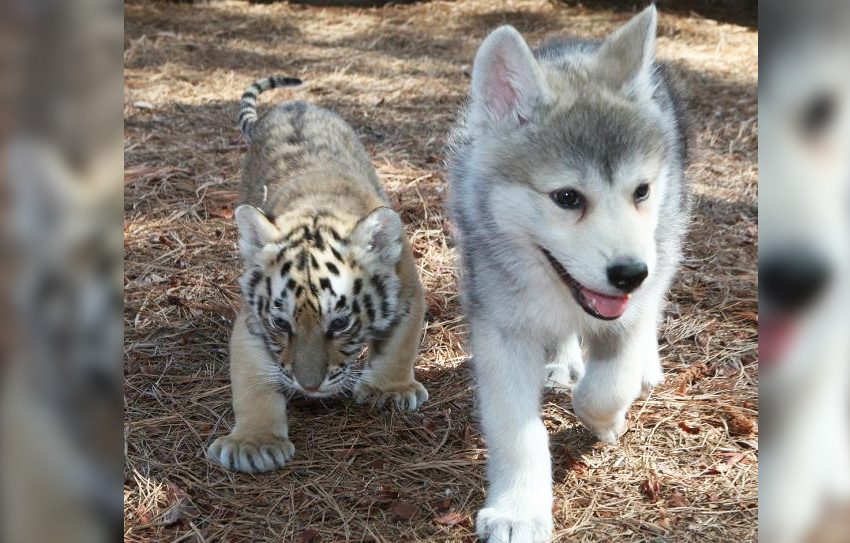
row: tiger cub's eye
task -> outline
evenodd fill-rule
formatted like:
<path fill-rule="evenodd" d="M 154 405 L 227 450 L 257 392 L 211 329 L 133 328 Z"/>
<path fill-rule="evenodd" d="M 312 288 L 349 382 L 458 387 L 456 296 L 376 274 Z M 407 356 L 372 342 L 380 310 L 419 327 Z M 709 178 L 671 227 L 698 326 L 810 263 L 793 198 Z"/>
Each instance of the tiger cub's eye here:
<path fill-rule="evenodd" d="M 285 333 L 291 333 L 291 325 L 284 319 L 279 317 L 275 317 L 272 321 L 273 327 L 278 330 Z"/>
<path fill-rule="evenodd" d="M 350 320 L 348 316 L 336 317 L 330 324 L 329 329 L 332 332 L 339 332 L 343 331 L 348 328 Z"/>

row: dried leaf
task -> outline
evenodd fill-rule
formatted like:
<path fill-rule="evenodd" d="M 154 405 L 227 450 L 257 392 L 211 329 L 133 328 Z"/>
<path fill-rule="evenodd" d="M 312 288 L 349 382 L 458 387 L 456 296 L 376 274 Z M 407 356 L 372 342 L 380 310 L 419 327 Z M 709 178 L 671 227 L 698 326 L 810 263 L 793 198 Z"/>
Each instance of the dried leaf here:
<path fill-rule="evenodd" d="M 742 451 L 738 452 L 721 453 L 722 456 L 726 456 L 727 458 L 724 463 L 728 466 L 731 467 L 738 463 L 748 455 L 748 451 Z"/>
<path fill-rule="evenodd" d="M 753 434 L 755 430 L 755 423 L 753 419 L 739 412 L 734 411 L 730 409 L 726 411 L 726 418 L 730 435 L 735 436 L 745 436 Z"/>
<path fill-rule="evenodd" d="M 284 512 L 289 513 L 296 511 L 302 507 L 308 500 L 307 496 L 302 492 L 295 492 L 290 499 L 283 500 L 281 503 L 281 508 Z"/>
<path fill-rule="evenodd" d="M 659 518 L 658 525 L 665 529 L 669 529 L 672 525 L 672 520 L 668 513 L 663 509 L 659 509 Z"/>
<path fill-rule="evenodd" d="M 188 493 L 178 485 L 174 482 L 168 481 L 166 485 L 166 489 L 169 499 L 173 500 L 177 500 L 188 499 L 189 497 Z"/>
<path fill-rule="evenodd" d="M 458 512 L 449 512 L 442 515 L 435 517 L 434 521 L 438 524 L 445 526 L 466 525 L 471 525 L 469 517 Z"/>
<path fill-rule="evenodd" d="M 711 468 L 706 470 L 705 474 L 712 475 L 721 474 L 728 471 L 748 454 L 747 450 L 735 453 L 722 453 L 721 456 L 727 456 L 726 460 L 720 461 Z"/>
<path fill-rule="evenodd" d="M 299 539 L 299 543 L 317 543 L 320 539 L 320 535 L 319 531 L 313 528 L 309 528 L 302 532 Z"/>
<path fill-rule="evenodd" d="M 377 495 L 377 500 L 379 504 L 387 505 L 391 503 L 399 498 L 399 492 L 387 486 L 381 485 L 379 488 Z"/>
<path fill-rule="evenodd" d="M 423 422 L 423 428 L 429 435 L 434 436 L 437 429 L 437 424 L 433 419 L 427 418 Z"/>
<path fill-rule="evenodd" d="M 696 381 L 707 375 L 708 368 L 705 363 L 700 363 L 692 366 L 680 374 L 677 380 L 679 384 L 677 388 L 677 394 L 682 395 L 686 395 L 688 387 L 692 385 Z"/>
<path fill-rule="evenodd" d="M 680 429 L 689 434 L 694 435 L 699 434 L 702 430 L 698 427 L 689 425 L 685 422 L 681 420 L 678 425 Z"/>
<path fill-rule="evenodd" d="M 741 311 L 736 315 L 746 321 L 749 321 L 753 323 L 758 324 L 758 313 L 753 311 Z"/>
<path fill-rule="evenodd" d="M 417 512 L 417 508 L 415 505 L 408 502 L 400 501 L 395 501 L 391 506 L 391 512 L 398 518 L 404 520 L 410 520 L 414 518 Z"/>
<path fill-rule="evenodd" d="M 450 510 L 452 503 L 451 498 L 447 497 L 433 502 L 432 501 L 431 505 L 434 510 L 437 514 L 441 514 L 446 512 Z"/>
<path fill-rule="evenodd" d="M 672 507 L 687 507 L 688 503 L 683 493 L 678 490 L 674 490 L 666 502 Z"/>
<path fill-rule="evenodd" d="M 213 206 L 210 210 L 210 215 L 220 218 L 227 219 L 233 219 L 233 207 L 229 204 L 225 204 L 221 205 Z"/>
<path fill-rule="evenodd" d="M 582 474 L 586 472 L 588 468 L 587 464 L 581 460 L 576 458 L 568 451 L 566 451 L 567 467 L 570 470 Z"/>
<path fill-rule="evenodd" d="M 200 513 L 196 508 L 192 507 L 189 501 L 189 495 L 179 486 L 172 482 L 168 482 L 166 486 L 166 492 L 169 499 L 172 503 L 163 513 L 160 518 L 160 522 L 166 527 L 174 525 L 183 520 L 187 520 L 196 516 Z"/>
<path fill-rule="evenodd" d="M 642 493 L 653 503 L 657 502 L 660 496 L 660 492 L 661 488 L 656 476 L 651 473 L 647 480 L 642 483 L 641 488 Z"/>

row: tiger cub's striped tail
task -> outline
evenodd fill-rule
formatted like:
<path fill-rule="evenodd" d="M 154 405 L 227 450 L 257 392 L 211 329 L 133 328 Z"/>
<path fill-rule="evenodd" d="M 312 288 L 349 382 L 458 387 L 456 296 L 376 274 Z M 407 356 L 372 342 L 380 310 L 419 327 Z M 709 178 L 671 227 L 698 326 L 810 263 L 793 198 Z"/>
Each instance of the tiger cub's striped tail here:
<path fill-rule="evenodd" d="M 237 126 L 243 134 L 247 142 L 251 143 L 252 129 L 258 118 L 257 111 L 257 98 L 259 94 L 269 89 L 297 86 L 302 84 L 302 80 L 298 78 L 278 76 L 273 76 L 255 81 L 242 95 L 240 103 L 240 107 Z"/>

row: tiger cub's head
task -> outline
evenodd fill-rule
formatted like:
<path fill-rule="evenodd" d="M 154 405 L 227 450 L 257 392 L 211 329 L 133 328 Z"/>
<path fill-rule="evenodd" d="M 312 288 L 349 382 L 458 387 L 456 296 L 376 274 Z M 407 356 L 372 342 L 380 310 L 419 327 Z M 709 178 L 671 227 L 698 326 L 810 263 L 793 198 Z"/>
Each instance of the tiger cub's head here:
<path fill-rule="evenodd" d="M 239 231 L 239 247 L 246 267 L 240 282 L 245 302 L 249 308 L 248 329 L 263 340 L 277 366 L 269 369 L 269 380 L 310 397 L 323 397 L 342 392 L 350 381 L 353 362 L 366 343 L 387 336 L 407 305 L 399 302 L 401 283 L 396 268 L 404 249 L 402 224 L 398 215 L 388 208 L 380 207 L 358 221 L 347 221 L 330 213 L 318 211 L 294 219 L 283 217 L 273 221 L 253 206 L 241 205 L 234 213 Z"/>

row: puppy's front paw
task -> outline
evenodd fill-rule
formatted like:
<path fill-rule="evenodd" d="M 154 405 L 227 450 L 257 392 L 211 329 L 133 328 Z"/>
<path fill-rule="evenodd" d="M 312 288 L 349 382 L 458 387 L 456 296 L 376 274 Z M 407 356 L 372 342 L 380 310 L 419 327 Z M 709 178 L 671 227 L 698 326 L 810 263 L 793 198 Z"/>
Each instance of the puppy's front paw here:
<path fill-rule="evenodd" d="M 600 442 L 610 445 L 616 445 L 621 437 L 627 430 L 627 421 L 625 415 L 625 411 L 616 414 L 612 417 L 605 417 L 593 416 L 589 413 L 585 412 L 574 400 L 573 405 L 575 414 L 579 419 L 595 436 Z"/>
<path fill-rule="evenodd" d="M 295 452 L 294 446 L 288 439 L 273 435 L 247 436 L 232 433 L 218 438 L 209 447 L 207 453 L 210 458 L 228 470 L 250 473 L 260 473 L 282 468 L 286 462 L 292 458 Z"/>
<path fill-rule="evenodd" d="M 478 512 L 476 526 L 477 535 L 482 542 L 491 543 L 544 543 L 550 541 L 553 529 L 553 520 L 549 511 L 542 512 L 538 515 L 520 515 L 514 510 L 505 509 L 498 507 L 485 507 Z"/>
<path fill-rule="evenodd" d="M 664 382 L 664 376 L 663 369 L 658 359 L 654 357 L 654 359 L 645 363 L 643 368 L 641 384 L 642 387 L 641 392 L 642 395 L 646 395 L 654 388 Z"/>
<path fill-rule="evenodd" d="M 417 380 L 402 386 L 389 386 L 385 387 L 375 384 L 364 378 L 355 385 L 354 392 L 354 398 L 360 404 L 368 404 L 382 409 L 390 405 L 394 405 L 399 409 L 405 411 L 415 411 L 428 400 L 429 395 L 426 389 Z"/>

